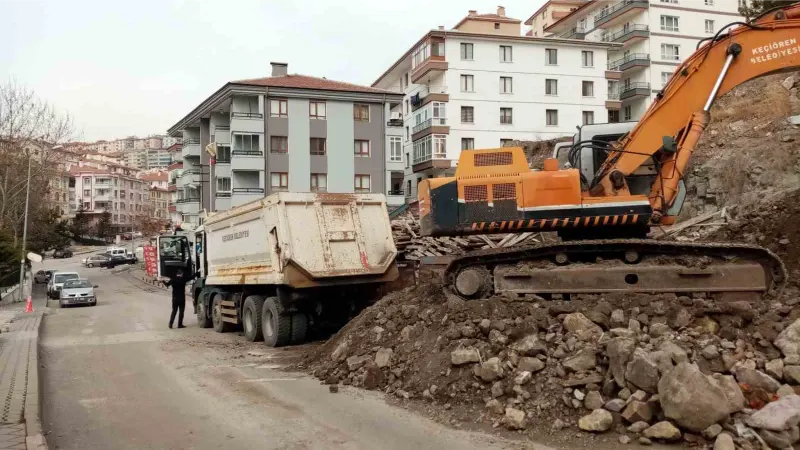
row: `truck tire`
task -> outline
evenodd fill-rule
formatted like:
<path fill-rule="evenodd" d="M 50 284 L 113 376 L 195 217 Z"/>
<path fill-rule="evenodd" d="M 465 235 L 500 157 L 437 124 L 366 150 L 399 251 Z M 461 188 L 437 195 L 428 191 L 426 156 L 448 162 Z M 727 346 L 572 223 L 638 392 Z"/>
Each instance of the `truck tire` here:
<path fill-rule="evenodd" d="M 291 343 L 292 315 L 285 313 L 282 305 L 277 297 L 267 297 L 262 308 L 262 326 L 264 342 L 271 347 L 280 347 L 285 346 Z"/>
<path fill-rule="evenodd" d="M 291 329 L 291 345 L 298 345 L 306 342 L 308 329 L 308 315 L 304 313 L 296 313 L 292 314 L 291 321 L 292 324 Z"/>
<path fill-rule="evenodd" d="M 200 328 L 210 328 L 212 325 L 207 309 L 207 305 L 204 301 L 202 291 L 197 301 L 196 313 L 197 319 L 198 324 Z"/>
<path fill-rule="evenodd" d="M 214 293 L 211 302 L 211 319 L 213 326 L 214 330 L 219 333 L 225 333 L 233 330 L 232 324 L 231 324 L 222 320 L 221 306 L 219 303 L 224 299 L 220 293 Z"/>
<path fill-rule="evenodd" d="M 244 333 L 247 340 L 251 342 L 260 341 L 264 339 L 262 325 L 262 311 L 265 300 L 262 296 L 253 295 L 246 297 L 242 312 L 242 318 Z"/>

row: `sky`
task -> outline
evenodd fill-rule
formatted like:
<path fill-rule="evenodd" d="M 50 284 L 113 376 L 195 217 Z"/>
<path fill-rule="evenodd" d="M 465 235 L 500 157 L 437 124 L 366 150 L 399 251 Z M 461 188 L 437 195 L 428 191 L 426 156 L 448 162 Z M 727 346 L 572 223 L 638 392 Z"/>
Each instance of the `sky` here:
<path fill-rule="evenodd" d="M 524 21 L 543 4 L 545 0 L 405 0 L 401 1 L 357 0 L 295 0 L 291 1 L 209 0 L 0 0 L 0 84 L 13 80 L 33 89 L 38 96 L 74 118 L 78 140 L 91 141 L 137 135 L 161 134 L 228 81 L 270 76 L 270 61 L 288 62 L 289 72 L 369 85 L 428 31 L 442 25 L 450 29 L 473 8 L 480 13 L 495 13 L 498 5 L 506 6 L 506 15 Z"/>

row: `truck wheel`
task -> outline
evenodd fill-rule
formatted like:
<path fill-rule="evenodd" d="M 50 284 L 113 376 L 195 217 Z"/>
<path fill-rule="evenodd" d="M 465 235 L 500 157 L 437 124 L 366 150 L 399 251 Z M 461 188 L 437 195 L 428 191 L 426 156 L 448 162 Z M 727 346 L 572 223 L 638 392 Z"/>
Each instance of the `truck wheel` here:
<path fill-rule="evenodd" d="M 262 319 L 262 311 L 265 299 L 261 296 L 251 295 L 246 298 L 242 312 L 244 333 L 247 340 L 251 342 L 254 342 L 263 340 Z"/>
<path fill-rule="evenodd" d="M 203 301 L 202 292 L 201 295 L 198 299 L 196 311 L 197 321 L 200 328 L 210 328 L 212 325 L 207 309 L 206 303 Z"/>
<path fill-rule="evenodd" d="M 308 315 L 304 313 L 294 313 L 291 318 L 291 345 L 298 345 L 306 342 L 308 327 Z"/>
<path fill-rule="evenodd" d="M 232 327 L 230 323 L 223 321 L 221 301 L 223 300 L 223 296 L 217 293 L 213 297 L 211 303 L 211 319 L 213 326 L 214 330 L 219 333 L 223 333 L 231 331 Z"/>
<path fill-rule="evenodd" d="M 284 313 L 284 309 L 277 297 L 268 297 L 265 301 L 262 311 L 262 323 L 263 337 L 266 344 L 271 347 L 279 347 L 287 345 L 291 343 L 292 316 Z"/>

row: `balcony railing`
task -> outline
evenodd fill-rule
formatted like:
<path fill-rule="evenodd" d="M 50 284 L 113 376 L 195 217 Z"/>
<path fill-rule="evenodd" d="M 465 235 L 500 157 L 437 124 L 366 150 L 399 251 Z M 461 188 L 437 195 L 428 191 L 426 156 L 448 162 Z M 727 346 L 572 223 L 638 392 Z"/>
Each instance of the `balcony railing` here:
<path fill-rule="evenodd" d="M 571 29 L 561 33 L 557 35 L 558 38 L 571 39 L 583 39 L 586 33 L 586 29 L 581 27 L 575 27 Z"/>
<path fill-rule="evenodd" d="M 231 197 L 231 192 L 229 191 L 221 192 L 223 191 L 217 191 L 216 193 L 216 197 L 221 198 L 227 198 Z"/>
<path fill-rule="evenodd" d="M 200 201 L 199 197 L 195 198 L 186 198 L 178 199 L 174 202 L 177 204 L 195 203 L 199 203 Z"/>
<path fill-rule="evenodd" d="M 388 193 L 388 195 L 399 196 L 403 196 L 405 195 L 404 190 L 389 190 Z"/>
<path fill-rule="evenodd" d="M 232 150 L 232 155 L 237 156 L 263 156 L 263 152 L 259 150 Z"/>
<path fill-rule="evenodd" d="M 412 132 L 415 133 L 426 129 L 432 126 L 447 126 L 447 118 L 431 118 L 419 124 L 414 126 Z"/>
<path fill-rule="evenodd" d="M 597 27 L 610 20 L 616 15 L 621 14 L 628 10 L 635 8 L 637 5 L 643 7 L 649 7 L 649 0 L 623 0 L 623 1 L 609 8 L 602 9 L 598 15 L 594 19 L 594 26 Z"/>
<path fill-rule="evenodd" d="M 229 131 L 230 129 L 230 127 L 228 126 L 215 126 L 215 132 L 218 131 Z"/>
<path fill-rule="evenodd" d="M 200 139 L 190 138 L 183 140 L 183 146 L 196 145 L 200 145 Z"/>
<path fill-rule="evenodd" d="M 232 191 L 234 193 L 263 193 L 265 189 L 261 188 L 233 188 Z"/>
<path fill-rule="evenodd" d="M 620 99 L 619 90 L 616 91 L 618 92 L 609 92 L 608 95 L 608 100 L 617 101 Z"/>
<path fill-rule="evenodd" d="M 612 42 L 623 41 L 627 40 L 627 36 L 635 32 L 649 32 L 649 25 L 635 24 L 612 34 L 602 36 L 601 40 L 604 42 Z"/>
<path fill-rule="evenodd" d="M 626 69 L 630 67 L 624 67 L 625 65 L 637 60 L 642 61 L 646 61 L 648 65 L 650 60 L 650 55 L 646 53 L 631 53 L 622 58 L 607 63 L 607 70 L 614 71 L 618 71 Z"/>
<path fill-rule="evenodd" d="M 251 119 L 258 118 L 258 119 L 263 118 L 263 114 L 259 113 L 243 112 L 231 112 L 231 117 L 240 118 L 247 118 Z"/>
<path fill-rule="evenodd" d="M 640 90 L 645 90 L 649 95 L 650 87 L 650 83 L 646 82 L 633 82 L 623 85 L 619 89 L 619 98 L 622 100 L 632 97 L 638 94 L 637 91 Z"/>
<path fill-rule="evenodd" d="M 230 164 L 230 157 L 223 159 L 219 158 L 215 158 L 215 164 Z"/>

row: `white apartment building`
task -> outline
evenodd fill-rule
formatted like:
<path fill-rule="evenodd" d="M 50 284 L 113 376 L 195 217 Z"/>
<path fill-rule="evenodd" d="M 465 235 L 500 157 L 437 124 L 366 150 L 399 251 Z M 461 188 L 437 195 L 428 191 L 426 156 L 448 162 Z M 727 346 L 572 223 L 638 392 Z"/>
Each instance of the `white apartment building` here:
<path fill-rule="evenodd" d="M 416 185 L 423 179 L 452 173 L 462 150 L 500 147 L 510 140 L 539 140 L 572 135 L 580 124 L 607 122 L 607 85 L 605 76 L 607 51 L 620 44 L 521 36 L 521 21 L 506 17 L 503 7 L 495 14 L 479 14 L 472 10 L 452 31 L 434 30 L 426 34 L 375 82 L 372 86 L 404 93 L 403 103 L 393 111 L 394 117 L 402 121 L 402 161 L 393 162 L 404 174 L 403 190 L 410 201 L 417 197 Z"/>
<path fill-rule="evenodd" d="M 616 102 L 609 105 L 611 121 L 624 121 L 637 120 L 644 112 L 680 63 L 694 52 L 700 40 L 712 37 L 726 24 L 743 20 L 738 11 L 739 2 L 731 0 L 618 0 L 614 1 L 590 1 L 544 30 L 556 37 L 593 42 L 617 43 L 622 46 L 609 49 L 606 75 L 609 93 L 616 98 Z"/>
<path fill-rule="evenodd" d="M 543 30 L 551 25 L 567 16 L 571 12 L 586 3 L 589 0 L 548 0 L 525 21 L 525 25 L 531 27 L 525 35 L 536 37 L 543 37 L 548 35 Z"/>

